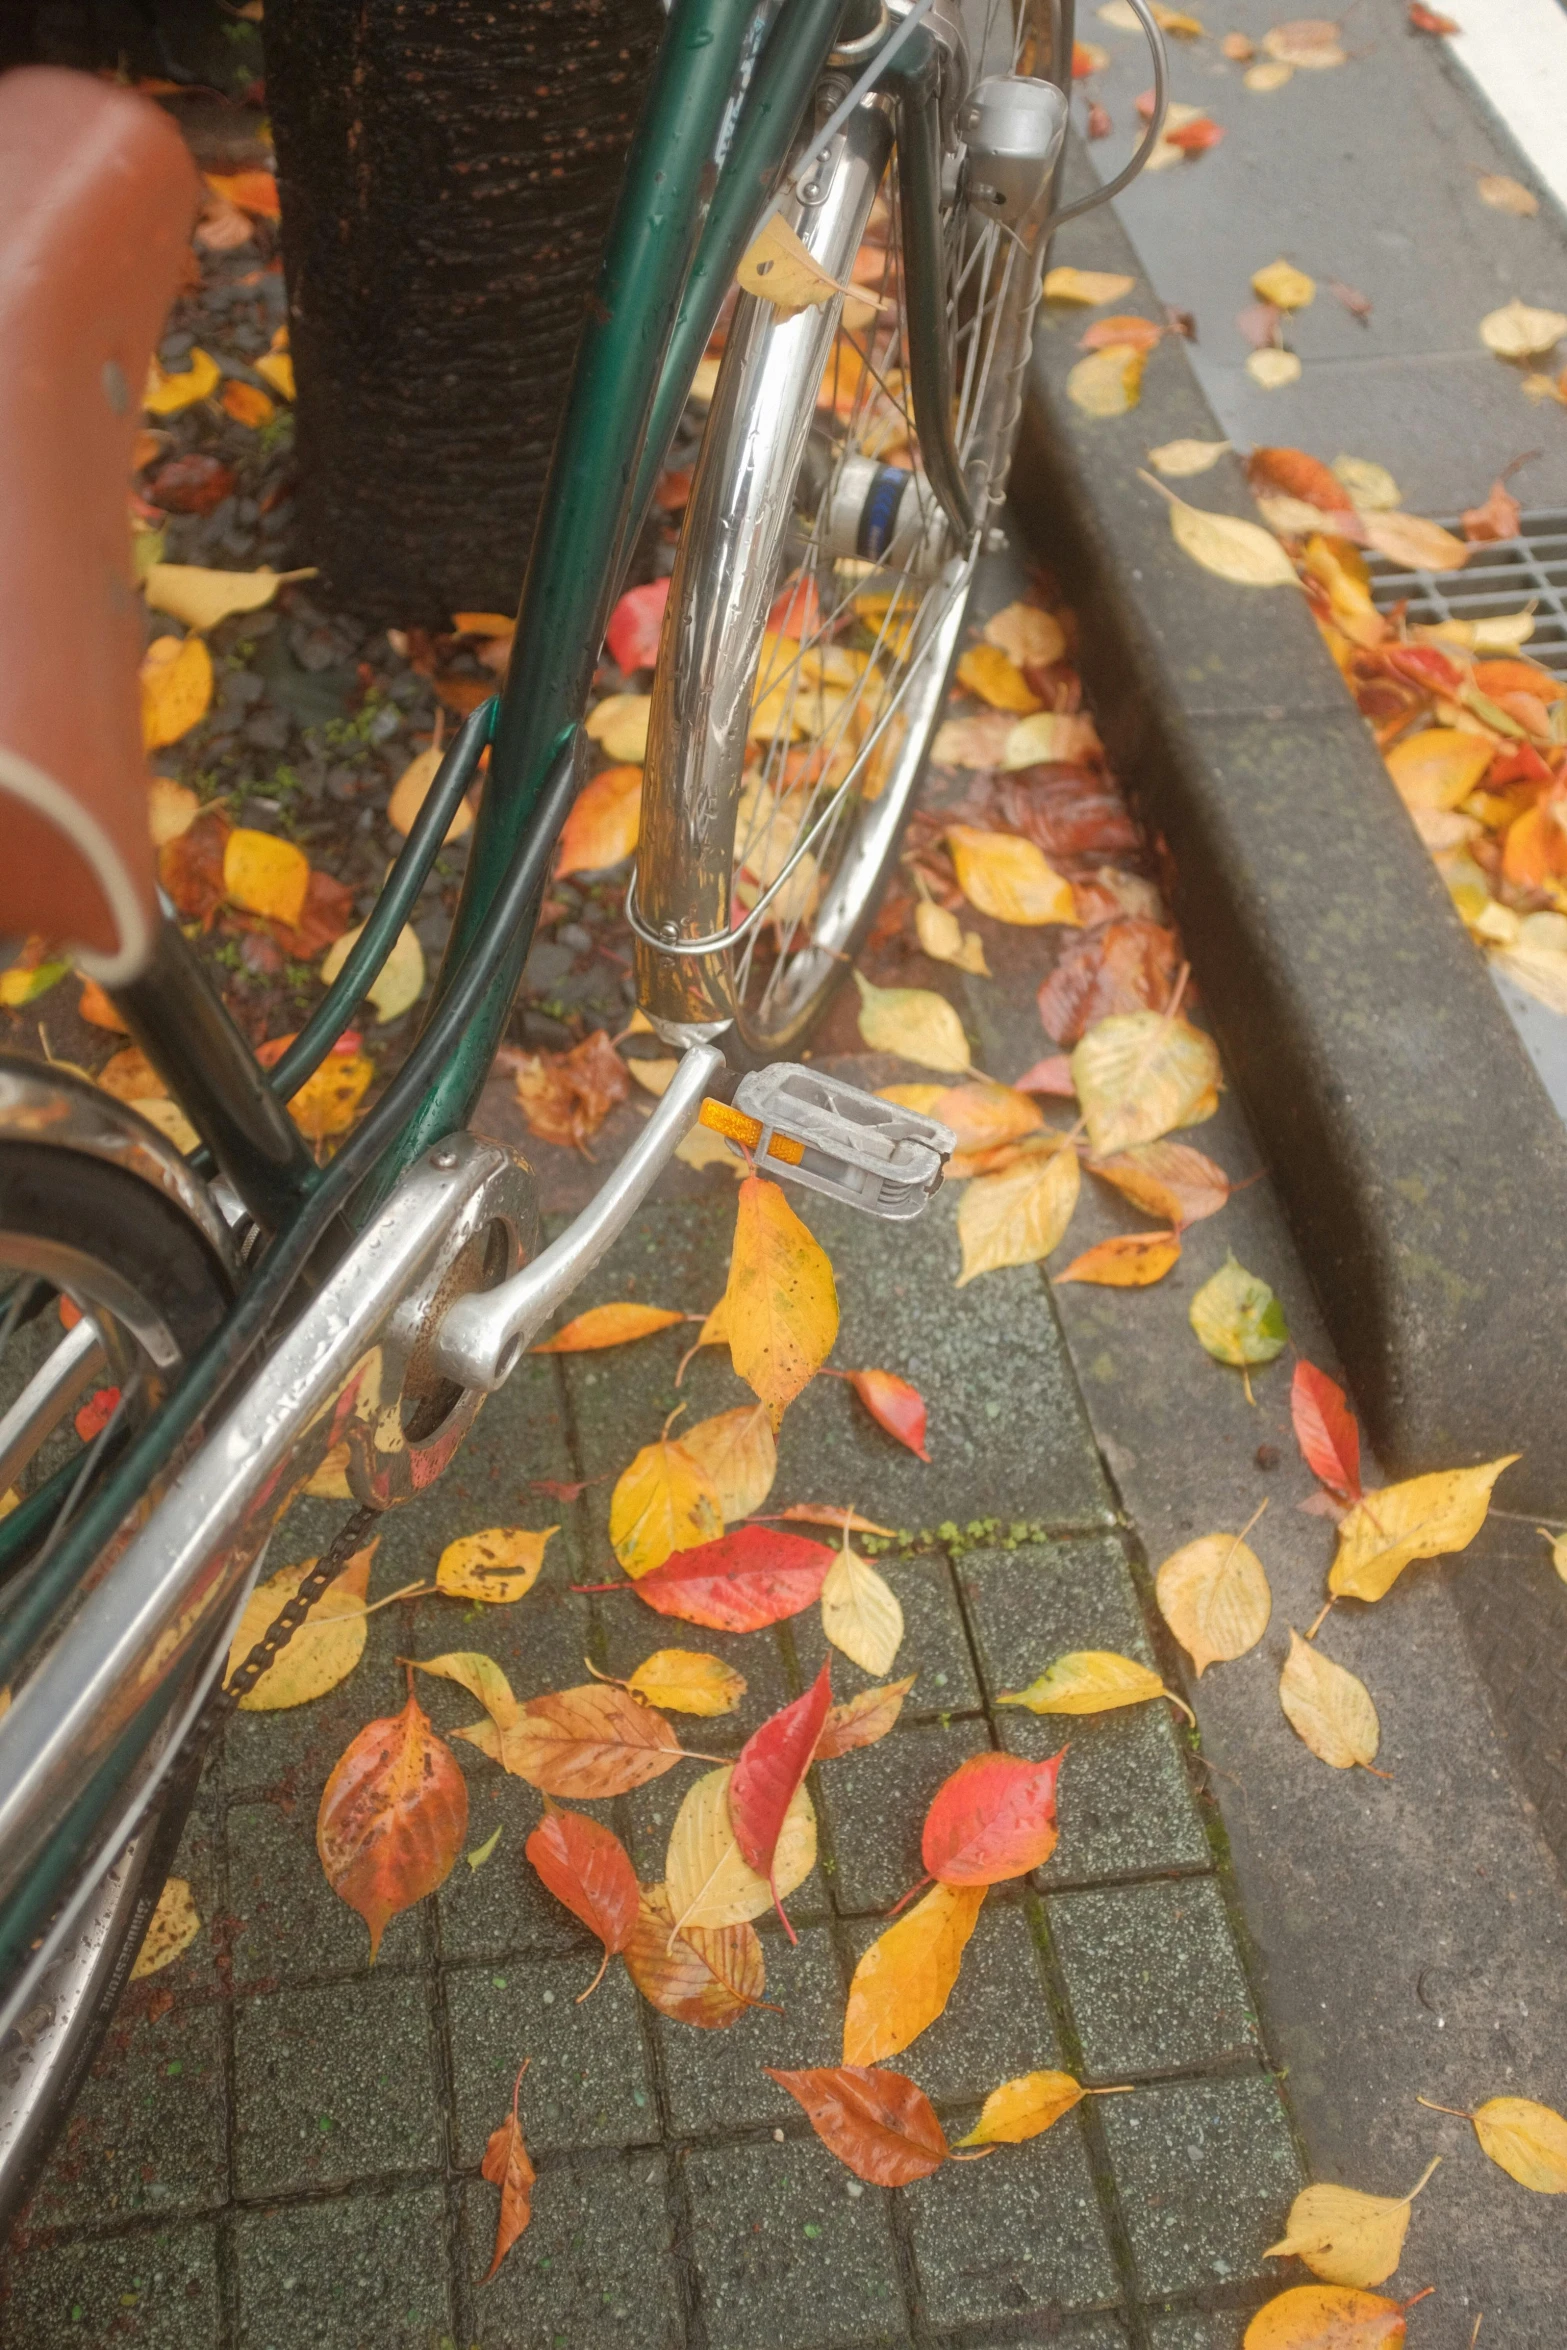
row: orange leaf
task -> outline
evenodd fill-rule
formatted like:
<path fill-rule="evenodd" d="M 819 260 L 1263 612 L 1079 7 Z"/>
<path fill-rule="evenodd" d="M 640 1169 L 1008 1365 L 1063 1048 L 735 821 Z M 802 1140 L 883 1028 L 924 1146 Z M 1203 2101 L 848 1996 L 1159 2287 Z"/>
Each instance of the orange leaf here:
<path fill-rule="evenodd" d="M 633 853 L 638 843 L 641 805 L 642 767 L 635 765 L 612 766 L 586 784 L 575 802 L 561 832 L 556 875 L 562 878 L 581 871 L 598 871 L 617 865 Z"/>
<path fill-rule="evenodd" d="M 660 2013 L 704 2030 L 728 2029 L 749 2007 L 759 2003 L 765 1986 L 764 1953 L 754 1927 L 747 1923 L 721 1928 L 682 1927 L 676 1935 L 674 1914 L 664 1885 L 642 1887 L 637 1918 L 623 1953 L 628 1972 L 637 1988 Z"/>
<path fill-rule="evenodd" d="M 1016 1089 L 990 1083 L 973 1082 L 936 1090 L 928 1113 L 954 1130 L 960 1150 L 966 1152 L 985 1151 L 1042 1130 L 1046 1122 L 1036 1102 Z"/>
<path fill-rule="evenodd" d="M 1078 348 L 1091 351 L 1112 347 L 1128 348 L 1142 352 L 1152 350 L 1166 330 L 1158 323 L 1136 314 L 1125 314 L 1094 321 L 1079 339 Z"/>
<path fill-rule="evenodd" d="M 1180 1240 L 1174 1232 L 1164 1233 L 1117 1235 L 1099 1243 L 1075 1259 L 1055 1278 L 1057 1282 L 1078 1282 L 1127 1288 L 1147 1286 L 1161 1279 L 1178 1260 L 1181 1253 Z"/>
<path fill-rule="evenodd" d="M 540 1139 L 565 1147 L 585 1148 L 612 1106 L 626 1099 L 631 1088 L 624 1065 L 602 1028 L 570 1050 L 518 1056 L 513 1063 L 515 1091 L 531 1131 Z"/>
<path fill-rule="evenodd" d="M 411 1693 L 401 1714 L 372 1721 L 350 1742 L 323 1789 L 317 1823 L 317 1849 L 330 1886 L 364 1918 L 370 1932 L 373 1965 L 387 1921 L 438 1888 L 453 1866 L 466 1836 L 468 1815 L 467 1786 L 455 1759 Z"/>
<path fill-rule="evenodd" d="M 206 184 L 215 194 L 253 216 L 275 219 L 280 218 L 280 205 L 276 179 L 273 172 L 253 167 L 230 175 L 203 174 Z"/>
<path fill-rule="evenodd" d="M 461 1734 L 501 1761 L 508 1772 L 526 1779 L 546 1795 L 593 1800 L 630 1791 L 669 1770 L 681 1757 L 675 1734 L 664 1716 L 614 1683 L 591 1683 L 532 1699 L 501 1729 L 488 1722 Z"/>
<path fill-rule="evenodd" d="M 224 383 L 219 402 L 229 416 L 245 427 L 255 429 L 268 422 L 276 413 L 275 402 L 257 387 L 238 379 L 230 379 Z"/>
<path fill-rule="evenodd" d="M 927 1870 L 948 1887 L 978 1887 L 1024 1874 L 1047 1861 L 1058 1839 L 1054 1794 L 1064 1750 L 1038 1763 L 991 1751 L 972 1756 L 946 1779 L 933 1798 L 922 1830 L 922 1855 Z"/>
<path fill-rule="evenodd" d="M 639 1902 L 639 1887 L 629 1856 L 613 1831 L 589 1816 L 560 1808 L 546 1798 L 544 1819 L 526 1840 L 526 1856 L 545 1885 L 604 1945 L 604 1960 L 589 1990 L 596 1988 L 611 1955 L 624 1951 L 634 1932 Z"/>
<path fill-rule="evenodd" d="M 541 1354 L 563 1354 L 599 1350 L 627 1343 L 686 1320 L 683 1312 L 620 1301 L 589 1309 L 572 1319 L 561 1330 L 529 1351 Z"/>
<path fill-rule="evenodd" d="M 1341 515 L 1351 508 L 1350 492 L 1328 466 L 1299 449 L 1284 447 L 1260 447 L 1253 450 L 1247 462 L 1247 477 L 1254 490 L 1283 495 L 1304 501 L 1331 515 Z"/>
<path fill-rule="evenodd" d="M 1243 2339 L 1243 2350 L 1392 2350 L 1406 2340 L 1404 2305 L 1380 2295 L 1349 2287 L 1316 2284 L 1289 2289 L 1263 2305 L 1250 2320 Z"/>
<path fill-rule="evenodd" d="M 964 1949 L 974 1929 L 987 1889 L 982 1885 L 938 1885 L 864 1951 L 853 1976 L 845 2015 L 843 2049 L 845 2064 L 873 2064 L 908 2047 L 943 2011 L 958 1976 Z"/>
<path fill-rule="evenodd" d="M 861 1690 L 854 1698 L 829 1709 L 812 1759 L 816 1762 L 828 1761 L 876 1743 L 893 1728 L 901 1712 L 902 1705 L 917 1676 L 911 1675 L 905 1679 Z"/>
<path fill-rule="evenodd" d="M 507 2120 L 490 2135 L 481 2165 L 481 2177 L 502 2189 L 493 2259 L 483 2283 L 494 2277 L 508 2250 L 528 2226 L 531 2216 L 531 2195 L 536 2175 L 526 2150 L 518 2112 L 520 2085 L 529 2060 L 525 2060 L 515 2082 L 512 2110 Z"/>
<path fill-rule="evenodd" d="M 786 1506 L 778 1513 L 781 1519 L 833 1527 L 841 1530 L 856 1531 L 889 1537 L 896 1531 L 862 1516 L 852 1509 L 807 1503 L 795 1503 Z"/>
<path fill-rule="evenodd" d="M 925 1447 L 927 1411 L 923 1396 L 911 1384 L 882 1369 L 864 1369 L 844 1374 L 864 1405 L 881 1427 L 928 1464 L 930 1455 Z"/>
<path fill-rule="evenodd" d="M 80 1015 L 87 1022 L 121 1034 L 129 1033 L 125 1022 L 99 983 L 90 978 L 84 980 L 78 1007 Z"/>
<path fill-rule="evenodd" d="M 739 1188 L 735 1234 L 727 1285 L 721 1305 L 735 1371 L 777 1415 L 807 1385 L 830 1351 L 838 1331 L 838 1307 L 831 1263 L 813 1235 L 792 1209 L 777 1184 L 753 1175 L 744 1179 Z"/>
<path fill-rule="evenodd" d="M 966 649 L 957 666 L 956 683 L 997 710 L 1027 715 L 1041 710 L 1046 706 L 1029 684 L 1023 672 L 1000 647 L 981 642 Z"/>
<path fill-rule="evenodd" d="M 1472 682 L 1481 693 L 1494 698 L 1508 693 L 1525 692 L 1543 703 L 1550 704 L 1567 694 L 1567 685 L 1540 666 L 1525 659 L 1492 658 L 1475 662 L 1472 673 Z"/>
<path fill-rule="evenodd" d="M 788 2071 L 763 2068 L 801 2104 L 818 2136 L 856 2176 L 880 2187 L 902 2187 L 932 2174 L 947 2158 L 948 2150 L 942 2127 L 925 2093 L 907 2076 L 847 2063 L 841 2067 Z"/>
<path fill-rule="evenodd" d="M 1217 1212 L 1226 1202 L 1233 1187 L 1223 1169 L 1193 1146 L 1164 1140 L 1135 1146 L 1106 1158 L 1087 1162 L 1090 1171 L 1106 1180 L 1147 1213 L 1167 1219 L 1177 1230 Z"/>
<path fill-rule="evenodd" d="M 1542 805 L 1525 811 L 1508 826 L 1503 847 L 1503 878 L 1521 888 L 1543 889 L 1554 878 L 1567 876 L 1567 835 L 1548 806 Z"/>

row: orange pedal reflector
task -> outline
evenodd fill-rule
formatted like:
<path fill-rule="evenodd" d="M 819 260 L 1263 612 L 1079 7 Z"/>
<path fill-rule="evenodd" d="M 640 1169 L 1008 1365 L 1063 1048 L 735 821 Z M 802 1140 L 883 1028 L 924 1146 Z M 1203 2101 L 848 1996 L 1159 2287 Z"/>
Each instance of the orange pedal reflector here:
<path fill-rule="evenodd" d="M 724 1138 L 734 1141 L 749 1149 L 754 1148 L 760 1139 L 764 1129 L 760 1122 L 729 1105 L 713 1099 L 704 1099 L 699 1110 L 699 1122 Z"/>
<path fill-rule="evenodd" d="M 787 1164 L 796 1165 L 802 1163 L 805 1153 L 805 1146 L 802 1142 L 775 1132 L 769 1144 L 767 1156 Z"/>

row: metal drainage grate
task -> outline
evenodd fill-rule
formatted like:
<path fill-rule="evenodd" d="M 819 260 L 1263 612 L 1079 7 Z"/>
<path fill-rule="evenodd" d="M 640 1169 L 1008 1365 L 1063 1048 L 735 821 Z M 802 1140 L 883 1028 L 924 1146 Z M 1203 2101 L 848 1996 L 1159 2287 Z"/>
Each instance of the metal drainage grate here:
<path fill-rule="evenodd" d="M 1567 510 L 1554 509 L 1523 515 L 1520 538 L 1478 546 L 1462 571 L 1438 575 L 1399 567 L 1377 556 L 1368 557 L 1373 598 L 1381 610 L 1407 600 L 1409 621 L 1432 626 L 1452 619 L 1473 620 L 1515 612 L 1534 602 L 1535 629 L 1526 646 L 1527 657 L 1567 680 Z"/>

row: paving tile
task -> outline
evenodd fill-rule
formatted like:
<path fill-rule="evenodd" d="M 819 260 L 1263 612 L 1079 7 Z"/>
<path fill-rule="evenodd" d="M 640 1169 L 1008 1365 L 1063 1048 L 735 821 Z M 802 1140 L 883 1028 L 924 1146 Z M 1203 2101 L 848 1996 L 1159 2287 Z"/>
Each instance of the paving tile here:
<path fill-rule="evenodd" d="M 1098 2080 L 1213 2065 L 1257 2052 L 1260 2035 L 1219 1889 L 1211 1878 L 1191 1878 L 1056 1896 L 1046 1905 L 1050 1931 L 1061 1966 L 1088 2078 Z"/>
<path fill-rule="evenodd" d="M 959 1978 L 944 2012 L 895 2063 L 913 2076 L 933 2099 L 947 2103 L 977 2100 L 1004 2081 L 1026 2071 L 1057 2068 L 1063 2060 L 1025 1903 L 1002 1887 L 988 1896 L 964 1955 Z M 862 1921 L 849 1931 L 856 1952 L 871 1944 L 881 1929 L 880 1921 Z"/>
<path fill-rule="evenodd" d="M 905 1633 L 897 1656 L 885 1677 L 868 1675 L 826 1642 L 819 1610 L 813 1609 L 791 1623 L 791 1634 L 803 1677 L 812 1678 L 830 1653 L 834 1698 L 843 1702 L 880 1679 L 918 1675 L 905 1705 L 903 1718 L 970 1712 L 981 1706 L 981 1691 L 949 1566 L 941 1555 L 904 1557 L 888 1554 L 874 1562 L 898 1598 L 904 1614 Z"/>
<path fill-rule="evenodd" d="M 1248 2312 L 1197 2312 L 1154 2317 L 1149 2326 L 1150 2350 L 1241 2350 L 1249 2316 Z"/>
<path fill-rule="evenodd" d="M 601 2162 L 549 2160 L 540 2168 L 529 2229 L 508 2255 L 494 2281 L 474 2293 L 472 2350 L 634 2350 L 677 2350 L 683 2339 L 672 2256 L 673 2233 L 663 2155 L 643 2153 Z M 475 2285 L 490 2265 L 499 2198 L 491 2186 L 476 2183 L 464 2192 L 463 2223 L 467 2276 Z"/>
<path fill-rule="evenodd" d="M 1025 1687 L 1060 1653 L 1081 1648 L 1111 1648 L 1151 1664 L 1154 1660 L 1136 1590 L 1119 1540 L 1112 1535 L 1023 1544 L 1014 1549 L 977 1548 L 962 1555 L 957 1568 L 990 1698 Z"/>
<path fill-rule="evenodd" d="M 1106 2141 L 1142 2290 L 1148 2298 L 1268 2276 L 1260 2255 L 1280 2234 L 1290 2202 L 1304 2181 L 1277 2087 L 1267 2075 L 1255 2074 L 1216 2080 L 1161 2084 L 1125 2097 L 1098 2100 L 1098 2116 Z"/>
<path fill-rule="evenodd" d="M 498 1827 L 501 1836 L 489 1857 L 475 1870 L 460 1859 L 436 1895 L 442 1957 L 447 1962 L 470 1960 L 499 1961 L 523 1954 L 556 1957 L 591 1954 L 594 1968 L 602 1947 L 541 1882 L 526 1857 L 526 1842 L 542 1817 L 541 1797 L 530 1785 L 495 1768 L 468 1766 L 469 1749 L 460 1748 L 469 1789 L 468 1852 L 480 1851 Z M 571 1806 L 613 1826 L 613 1806 L 606 1803 Z"/>
<path fill-rule="evenodd" d="M 782 2010 L 752 2009 L 723 2031 L 707 2031 L 649 2012 L 663 2072 L 671 2128 L 679 2136 L 796 2121 L 801 2111 L 793 2098 L 769 2078 L 763 2067 L 795 2068 L 836 2063 L 840 2060 L 845 1988 L 828 1927 L 804 1927 L 793 1949 L 777 1928 L 762 1933 L 767 1969 L 766 1999 Z"/>
<path fill-rule="evenodd" d="M 169 1874 L 187 1883 L 204 1929 L 168 1970 L 160 1970 L 161 1987 L 183 2000 L 196 1992 L 216 1992 L 225 1987 L 222 1936 L 212 1928 L 224 1909 L 219 1890 L 223 1811 L 219 1779 L 220 1768 L 208 1763 Z"/>
<path fill-rule="evenodd" d="M 927 2319 L 939 2328 L 1036 2313 L 1040 2316 L 1113 2303 L 1119 2296 L 1119 2277 L 1110 2250 L 1082 2134 L 1071 2116 L 1047 2134 L 978 2163 L 950 2164 L 903 2195 Z"/>
<path fill-rule="evenodd" d="M 657 2112 L 638 2014 L 640 2001 L 622 1965 L 612 1962 L 599 1986 L 581 2006 L 575 2003 L 594 1978 L 600 1950 L 591 1957 L 448 1971 L 445 1986 L 453 2081 L 456 2160 L 465 2167 L 479 2164 L 490 2134 L 507 2115 L 518 2067 L 529 2059 L 520 2102 L 525 2138 L 531 2150 L 617 2147 L 648 2142 L 658 2136 Z"/>
<path fill-rule="evenodd" d="M 178 2005 L 152 2020 L 146 1994 L 167 1981 L 167 1972 L 133 1989 L 121 2007 L 30 2206 L 29 2224 L 38 2227 L 214 2209 L 226 2198 L 228 2101 L 224 2076 L 224 2020 L 218 2005 Z"/>
<path fill-rule="evenodd" d="M 296 2206 L 238 2213 L 233 2236 L 238 2305 L 236 2350 L 371 2350 L 427 2350 L 452 2328 L 444 2191 L 436 2185 L 343 2196 Z M 183 2337 L 167 2337 L 167 2350 L 187 2350 Z"/>
<path fill-rule="evenodd" d="M 59 2350 L 62 2343 L 97 2350 L 97 2345 L 144 2345 L 146 2350 L 219 2350 L 224 2341 L 215 2231 L 210 2225 L 194 2224 L 38 2247 L 0 2267 L 0 2326 L 8 2350 Z M 297 2335 L 288 2350 L 302 2350 Z"/>
<path fill-rule="evenodd" d="M 833 1899 L 842 1913 L 881 1912 L 898 1900 L 926 1873 L 920 1851 L 922 1826 L 930 1802 L 940 1785 L 964 1760 L 992 1744 L 983 1719 L 950 1723 L 901 1726 L 875 1745 L 819 1767 L 812 1776 L 831 1836 Z"/>
<path fill-rule="evenodd" d="M 1128 2350 L 1129 2338 L 1120 2321 L 1115 2316 L 1101 2316 L 1075 2320 L 1068 2319 L 1057 2325 L 1053 2321 L 1047 2338 L 1053 2350 Z M 1026 2331 L 1014 2333 L 1004 2331 L 985 2334 L 986 2350 L 1037 2350 L 1042 2337 L 1035 2323 Z M 973 2337 L 964 2336 L 965 2343 Z"/>
<path fill-rule="evenodd" d="M 855 2180 L 815 2137 L 781 2144 L 743 2145 L 692 2153 L 683 2169 L 690 2201 L 701 2313 L 710 2350 L 839 2350 L 839 2346 L 895 2346 L 905 2339 L 906 2318 L 891 2230 L 888 2193 Z"/>
<path fill-rule="evenodd" d="M 369 1936 L 364 1920 L 331 1889 L 322 1868 L 315 1844 L 316 1803 L 235 1803 L 228 1811 L 229 1889 L 234 1980 L 237 1987 L 264 1990 L 324 1975 L 363 1971 L 368 1962 Z M 418 1907 L 389 1920 L 377 1962 L 377 1973 L 395 1974 L 423 1964 L 424 1940 Z"/>
<path fill-rule="evenodd" d="M 244 2002 L 235 2016 L 236 2182 L 240 2195 L 253 2196 L 340 2185 L 369 2176 L 430 2166 L 441 2160 L 442 2140 L 433 2041 L 424 1982 L 379 1975 L 313 1989 L 295 1989 Z"/>

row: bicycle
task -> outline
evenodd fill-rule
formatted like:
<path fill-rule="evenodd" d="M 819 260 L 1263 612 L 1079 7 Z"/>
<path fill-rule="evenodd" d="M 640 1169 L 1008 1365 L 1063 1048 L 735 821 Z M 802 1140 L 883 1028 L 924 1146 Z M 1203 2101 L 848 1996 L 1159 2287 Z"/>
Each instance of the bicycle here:
<path fill-rule="evenodd" d="M 1127 170 L 1090 198 L 1059 204 L 1073 33 L 1066 0 L 675 0 L 582 340 L 502 690 L 463 723 L 344 968 L 279 1063 L 263 1072 L 155 891 L 134 702 L 136 620 L 116 556 L 139 384 L 175 284 L 196 195 L 183 144 L 156 108 L 76 76 L 29 68 L 0 84 L 0 348 L 35 355 L 0 378 L 0 449 L 28 453 L 0 487 L 14 514 L 0 640 L 0 775 L 12 852 L 0 881 L 0 928 L 64 939 L 102 986 L 202 1138 L 188 1160 L 132 1109 L 57 1067 L 0 1059 L 0 1257 L 12 1278 L 0 1318 L 0 1489 L 26 1486 L 0 1527 L 0 2207 L 24 2195 L 113 2012 L 180 1835 L 206 1743 L 227 1705 L 260 1677 L 375 1519 L 440 1476 L 487 1396 L 620 1231 L 699 1115 L 745 1145 L 759 1168 L 893 1219 L 920 1213 L 941 1179 L 949 1131 L 795 1061 L 867 930 L 934 727 L 976 564 L 1004 489 L 1047 240 L 1058 222 L 1117 192 L 1151 153 L 1164 113 L 1163 47 L 1144 0 L 1131 0 L 1155 53 L 1155 112 Z M 467 1125 L 508 1019 L 559 830 L 584 774 L 582 719 L 611 601 L 715 328 L 723 341 L 663 627 L 629 914 L 642 1007 L 681 1061 L 639 1140 L 577 1221 L 541 1255 L 529 1168 Z M 348 1025 L 396 939 L 488 748 L 490 760 L 456 921 L 420 1036 L 383 1096 L 321 1167 L 284 1106 Z M 347 1442 L 356 1511 L 226 1689 L 219 1675 L 276 1522 L 333 1446 Z M 833 291 L 795 310 L 730 284 L 775 212 Z M 120 1389 L 107 1425 L 61 1460 L 61 1422 L 105 1369 Z M 55 644 L 92 637 L 70 700 L 51 687 Z M 76 1318 L 52 1339 L 57 1297 Z"/>

